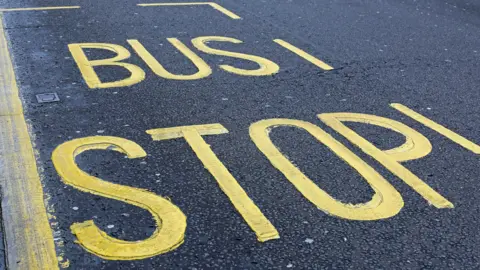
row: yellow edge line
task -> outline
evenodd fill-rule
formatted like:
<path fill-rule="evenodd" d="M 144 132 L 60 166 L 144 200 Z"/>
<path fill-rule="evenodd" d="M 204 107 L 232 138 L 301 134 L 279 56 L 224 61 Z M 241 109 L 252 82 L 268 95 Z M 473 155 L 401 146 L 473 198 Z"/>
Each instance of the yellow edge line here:
<path fill-rule="evenodd" d="M 390 106 L 402 113 L 415 120 L 423 124 L 433 130 L 439 133 L 468 150 L 469 150 L 476 154 L 480 154 L 480 146 L 471 141 L 464 137 L 441 125 L 416 112 L 404 105 L 397 103 L 391 103 Z"/>
<path fill-rule="evenodd" d="M 58 265 L 52 231 L 49 225 L 44 199 L 43 189 L 37 169 L 34 152 L 23 113 L 22 104 L 20 100 L 14 72 L 8 49 L 8 45 L 2 22 L 3 17 L 0 12 L 0 149 L 0 185 L 2 189 L 2 213 L 5 231 L 5 237 L 8 269 L 58 269 Z"/>
<path fill-rule="evenodd" d="M 212 2 L 181 2 L 177 3 L 149 3 L 137 4 L 137 6 L 145 7 L 158 6 L 189 6 L 204 5 L 208 5 L 217 10 L 221 12 L 225 15 L 233 19 L 240 19 L 242 18 L 229 10 L 216 3 Z"/>
<path fill-rule="evenodd" d="M 70 9 L 77 9 L 81 7 L 79 6 L 53 6 L 51 7 L 38 7 L 20 8 L 0 8 L 0 12 L 21 11 L 32 11 L 51 10 Z"/>
<path fill-rule="evenodd" d="M 211 3 L 209 2 L 181 2 L 179 3 L 146 3 L 138 4 L 136 5 L 145 7 L 149 6 L 180 6 L 197 5 L 208 5 Z"/>
<path fill-rule="evenodd" d="M 334 68 L 317 58 L 312 55 L 311 55 L 299 48 L 298 48 L 291 44 L 281 39 L 276 39 L 273 41 L 282 46 L 296 54 L 305 59 L 311 63 L 324 70 L 333 70 Z"/>

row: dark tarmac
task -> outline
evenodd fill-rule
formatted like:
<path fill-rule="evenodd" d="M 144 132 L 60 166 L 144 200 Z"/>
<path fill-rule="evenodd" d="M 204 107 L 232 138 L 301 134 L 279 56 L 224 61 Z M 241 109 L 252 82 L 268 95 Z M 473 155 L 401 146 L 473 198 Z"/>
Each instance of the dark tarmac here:
<path fill-rule="evenodd" d="M 80 5 L 78 9 L 4 12 L 3 18 L 27 121 L 30 126 L 48 209 L 57 252 L 61 265 L 76 269 L 479 269 L 480 217 L 479 154 L 469 150 L 391 107 L 390 103 L 400 103 L 476 143 L 480 143 L 480 4 L 473 1 L 393 1 L 348 1 L 292 0 L 270 1 L 224 0 L 215 2 L 242 18 L 236 20 L 209 6 L 136 6 L 141 3 L 155 3 L 163 1 L 45 0 L 0 0 L 0 8 L 63 6 Z M 314 124 L 343 144 L 379 173 L 401 194 L 404 204 L 399 213 L 388 218 L 366 221 L 344 219 L 328 214 L 306 199 L 260 151 L 249 135 L 250 124 L 272 118 L 296 119 Z M 133 141 L 144 149 L 148 156 L 131 160 L 116 151 L 92 150 L 76 156 L 78 167 L 89 174 L 109 182 L 150 191 L 171 201 L 187 218 L 184 242 L 172 251 L 140 260 L 108 260 L 91 253 L 78 244 L 70 228 L 71 224 L 91 220 L 111 237 L 127 241 L 145 240 L 158 228 L 150 212 L 135 205 L 80 190 L 63 182 L 52 161 L 52 152 L 64 142 L 92 136 L 115 136 Z M 453 204 L 455 208 L 436 208 L 380 163 L 321 121 L 316 115 L 335 112 L 362 113 L 384 117 L 401 122 L 424 135 L 432 144 L 432 152 L 424 158 L 402 162 L 405 167 Z M 366 203 L 375 193 L 358 172 L 304 130 L 294 127 L 280 126 L 271 130 L 270 137 L 277 148 L 319 187 L 340 202 L 354 204 Z M 215 123 L 223 125 L 229 133 L 202 137 L 263 214 L 278 231 L 280 238 L 262 243 L 219 187 L 218 183 L 183 138 L 155 142 L 146 130 Z M 77 43 L 108 43 L 120 45 L 132 54 L 124 61 L 138 66 L 146 73 L 143 81 L 125 87 L 89 88 L 67 45 Z M 172 74 L 193 74 L 198 71 L 193 64 L 166 39 L 176 38 L 208 64 L 213 72 L 207 77 L 195 80 L 174 80 L 157 76 L 126 40 L 137 40 Z M 212 48 L 259 56 L 277 64 L 280 70 L 272 75 L 246 76 L 225 71 L 219 65 L 229 65 L 246 70 L 259 69 L 253 61 L 201 52 L 190 41 L 200 36 L 219 36 L 239 39 L 242 43 L 211 41 L 206 44 Z M 351 128 L 381 149 L 390 149 L 403 144 L 405 137 L 388 129 L 359 123 L 347 123 Z M 285 40 L 331 66 L 334 70 L 323 70 L 276 43 L 275 39 Z M 123 67 L 102 66 L 95 69 L 102 82 L 121 80 L 130 75 Z M 115 53 L 100 49 L 84 49 L 89 59 L 113 58 Z M 35 95 L 56 92 L 60 102 L 38 103 Z"/>

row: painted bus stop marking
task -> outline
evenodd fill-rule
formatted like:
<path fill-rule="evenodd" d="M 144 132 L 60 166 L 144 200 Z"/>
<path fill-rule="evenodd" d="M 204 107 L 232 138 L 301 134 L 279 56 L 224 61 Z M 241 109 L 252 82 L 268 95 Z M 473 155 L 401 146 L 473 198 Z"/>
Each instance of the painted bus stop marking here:
<path fill-rule="evenodd" d="M 242 18 L 229 10 L 216 3 L 212 2 L 179 2 L 177 3 L 147 3 L 137 4 L 137 5 L 142 7 L 163 6 L 191 6 L 208 5 L 217 10 L 221 12 L 225 15 L 231 18 L 237 20 Z"/>

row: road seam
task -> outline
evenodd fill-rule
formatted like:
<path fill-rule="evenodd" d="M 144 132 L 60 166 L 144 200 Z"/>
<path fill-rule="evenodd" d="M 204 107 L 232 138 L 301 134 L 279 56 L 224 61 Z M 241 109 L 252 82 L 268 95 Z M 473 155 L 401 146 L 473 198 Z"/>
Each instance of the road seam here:
<path fill-rule="evenodd" d="M 53 238 L 47 215 L 44 199 L 43 189 L 37 169 L 34 153 L 23 111 L 12 63 L 8 49 L 8 44 L 3 25 L 3 17 L 0 11 L 0 101 L 2 114 L 0 116 L 0 183 L 3 192 L 1 200 L 2 212 L 5 231 L 5 235 L 7 266 L 10 269 L 58 269 L 58 265 Z"/>

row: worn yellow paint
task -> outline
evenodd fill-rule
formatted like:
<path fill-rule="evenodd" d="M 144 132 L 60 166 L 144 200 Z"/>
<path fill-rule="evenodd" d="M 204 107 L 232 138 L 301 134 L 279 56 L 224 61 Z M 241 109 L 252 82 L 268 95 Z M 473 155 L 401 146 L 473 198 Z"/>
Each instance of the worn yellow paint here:
<path fill-rule="evenodd" d="M 453 204 L 433 189 L 400 163 L 402 161 L 417 159 L 427 155 L 431 152 L 432 147 L 428 139 L 415 130 L 397 121 L 390 119 L 373 115 L 354 113 L 324 113 L 317 116 L 326 124 L 356 145 L 364 152 L 374 158 L 394 174 L 400 178 L 431 204 L 438 208 L 454 208 Z M 356 122 L 379 126 L 392 130 L 401 134 L 406 137 L 406 141 L 403 145 L 387 151 L 381 150 L 349 128 L 342 123 L 344 122 Z"/>
<path fill-rule="evenodd" d="M 192 42 L 197 49 L 203 52 L 215 55 L 225 56 L 247 60 L 255 62 L 259 65 L 259 68 L 254 70 L 247 70 L 238 68 L 228 65 L 220 65 L 220 69 L 221 68 L 228 72 L 240 75 L 247 76 L 266 76 L 274 74 L 279 71 L 279 66 L 275 63 L 265 58 L 257 56 L 246 54 L 210 48 L 206 44 L 213 41 L 225 42 L 229 42 L 237 44 L 243 43 L 243 41 L 233 38 L 217 36 L 204 36 L 192 39 Z"/>
<path fill-rule="evenodd" d="M 6 244 L 7 268 L 12 269 L 58 269 L 58 263 L 52 234 L 45 205 L 43 189 L 37 169 L 33 148 L 23 113 L 22 104 L 20 100 L 13 67 L 9 54 L 6 35 L 3 29 L 2 16 L 0 12 L 0 185 L 2 189 L 1 204 L 4 229 L 4 240 Z"/>
<path fill-rule="evenodd" d="M 138 40 L 128 40 L 128 42 L 133 48 L 138 55 L 143 59 L 156 75 L 167 79 L 180 80 L 194 80 L 204 78 L 209 76 L 212 72 L 210 66 L 201 58 L 187 47 L 179 40 L 175 38 L 167 38 L 167 40 L 183 54 L 192 62 L 194 63 L 198 70 L 195 74 L 189 75 L 173 74 L 169 72 L 152 56 Z"/>
<path fill-rule="evenodd" d="M 70 262 L 67 258 L 67 260 L 61 263 L 60 264 L 61 268 L 65 269 L 70 267 Z"/>
<path fill-rule="evenodd" d="M 159 6 L 185 6 L 204 5 L 208 5 L 217 10 L 221 12 L 232 19 L 242 19 L 238 15 L 216 3 L 212 2 L 180 2 L 176 3 L 148 3 L 138 4 L 136 5 L 144 7 Z"/>
<path fill-rule="evenodd" d="M 110 260 L 133 260 L 147 258 L 173 250 L 183 243 L 186 226 L 186 218 L 182 211 L 167 199 L 145 190 L 112 183 L 103 180 L 92 176 L 82 171 L 75 163 L 75 157 L 88 150 L 111 150 L 124 153 L 131 159 L 145 157 L 146 153 L 139 145 L 132 141 L 123 138 L 104 136 L 96 136 L 72 140 L 64 143 L 56 148 L 52 155 L 52 161 L 58 173 L 64 182 L 82 191 L 124 202 L 145 209 L 151 213 L 157 225 L 156 229 L 150 237 L 144 240 L 136 241 L 125 241 L 111 237 L 97 227 L 92 220 L 76 223 L 71 226 L 71 230 L 76 236 L 80 245 L 90 252 L 102 258 Z"/>
<path fill-rule="evenodd" d="M 169 128 L 163 128 L 148 130 L 147 133 L 151 135 L 154 140 L 158 141 L 184 137 L 187 142 L 210 173 L 214 176 L 223 192 L 227 195 L 231 202 L 247 223 L 256 234 L 258 240 L 262 242 L 279 238 L 279 234 L 277 230 L 263 214 L 260 210 L 254 203 L 232 175 L 211 149 L 202 137 L 202 135 L 214 135 L 228 133 L 228 130 L 224 128 L 221 124 L 211 124 L 207 125 L 201 125 L 185 126 Z"/>
<path fill-rule="evenodd" d="M 402 197 L 395 188 L 370 166 L 346 147 L 320 128 L 308 122 L 290 119 L 268 119 L 253 123 L 250 127 L 250 135 L 253 141 L 261 152 L 269 159 L 273 166 L 283 173 L 286 178 L 311 202 L 320 209 L 329 214 L 347 219 L 356 220 L 375 220 L 388 218 L 394 216 L 400 211 L 404 204 Z M 269 136 L 271 129 L 280 126 L 288 126 L 300 128 L 308 132 L 319 141 L 325 145 L 360 174 L 369 184 L 375 193 L 370 201 L 362 204 L 355 204 L 343 203 L 335 199 L 319 187 L 284 156 L 278 148 L 274 145 Z"/>
<path fill-rule="evenodd" d="M 70 265 L 70 261 L 68 259 L 64 258 L 64 254 L 60 254 L 62 255 L 57 257 L 60 267 L 64 269 L 69 267 Z"/>
<path fill-rule="evenodd" d="M 130 63 L 120 62 L 130 57 L 130 52 L 122 46 L 114 44 L 104 43 L 76 43 L 67 45 L 85 81 L 90 88 L 101 88 L 120 87 L 129 86 L 141 82 L 145 77 L 145 73 L 142 68 Z M 130 77 L 116 81 L 110 82 L 101 82 L 97 74 L 93 68 L 98 66 L 113 66 L 125 68 L 131 73 Z M 86 49 L 102 49 L 117 53 L 115 57 L 107 59 L 89 60 L 83 50 Z"/>
<path fill-rule="evenodd" d="M 332 70 L 335 69 L 331 66 L 322 61 L 315 57 L 309 54 L 303 50 L 281 39 L 274 39 L 273 41 L 289 50 L 303 58 L 311 63 L 324 70 Z"/>
<path fill-rule="evenodd" d="M 392 103 L 390 106 L 428 127 L 444 136 L 465 148 L 471 151 L 476 154 L 480 154 L 480 146 L 462 136 L 443 126 L 429 119 L 424 116 L 401 104 L 396 103 Z"/>
<path fill-rule="evenodd" d="M 0 12 L 4 12 L 21 11 L 36 11 L 53 10 L 72 9 L 78 9 L 81 7 L 79 6 L 51 6 L 49 7 L 37 7 L 19 8 L 0 8 Z"/>
<path fill-rule="evenodd" d="M 234 13 L 225 8 L 218 4 L 213 2 L 209 2 L 209 5 L 213 7 L 215 9 L 223 13 L 233 19 L 241 19 L 241 17 L 240 17 Z"/>

